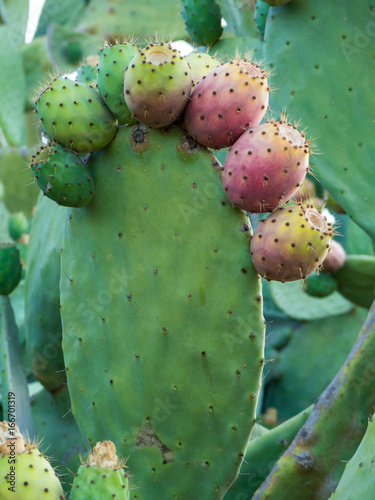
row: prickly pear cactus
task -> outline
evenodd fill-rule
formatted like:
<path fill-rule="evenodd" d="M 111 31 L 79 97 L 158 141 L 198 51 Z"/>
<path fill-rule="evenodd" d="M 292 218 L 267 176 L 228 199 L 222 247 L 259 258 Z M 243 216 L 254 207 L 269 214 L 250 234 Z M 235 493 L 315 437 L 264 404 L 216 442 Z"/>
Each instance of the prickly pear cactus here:
<path fill-rule="evenodd" d="M 210 45 L 216 42 L 220 37 L 223 30 L 221 23 L 221 17 L 222 19 L 220 8 L 215 0 L 205 0 L 205 2 L 198 0 L 182 0 L 181 10 L 186 29 L 196 44 L 201 45 Z"/>
<path fill-rule="evenodd" d="M 97 187 L 94 199 L 87 207 L 69 211 L 62 252 L 61 298 L 63 327 L 63 346 L 73 413 L 82 432 L 94 443 L 104 440 L 114 441 L 120 457 L 129 457 L 127 465 L 131 474 L 131 498 L 221 499 L 235 477 L 241 464 L 253 424 L 263 362 L 264 323 L 262 313 L 261 282 L 252 265 L 249 250 L 251 228 L 248 216 L 228 203 L 222 187 L 218 162 L 204 147 L 197 144 L 177 126 L 159 130 L 138 125 L 121 128 L 110 146 L 92 155 L 89 163 Z"/>

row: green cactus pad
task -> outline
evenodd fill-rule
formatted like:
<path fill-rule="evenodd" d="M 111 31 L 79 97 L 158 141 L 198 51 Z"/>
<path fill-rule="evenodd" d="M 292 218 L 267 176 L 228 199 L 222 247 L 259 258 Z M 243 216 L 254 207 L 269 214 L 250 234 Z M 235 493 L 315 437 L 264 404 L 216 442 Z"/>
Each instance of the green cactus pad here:
<path fill-rule="evenodd" d="M 20 260 L 20 253 L 18 248 L 14 244 L 6 243 L 0 243 L 0 295 L 9 295 L 18 285 L 22 276 L 22 266 Z"/>
<path fill-rule="evenodd" d="M 324 0 L 295 0 L 285 7 L 271 8 L 272 22 L 268 23 L 265 36 L 265 60 L 275 67 L 273 83 L 278 90 L 274 93 L 271 108 L 286 109 L 291 119 L 301 119 L 302 125 L 308 127 L 310 137 L 316 137 L 316 149 L 320 153 L 312 162 L 313 169 L 321 182 L 358 225 L 375 238 L 374 214 L 375 210 L 375 195 L 369 167 L 373 161 L 373 152 L 371 146 L 373 123 L 373 109 L 367 104 L 373 100 L 373 74 L 375 69 L 374 6 L 373 0 L 363 0 L 360 5 L 350 0 L 337 0 L 328 2 Z"/>
<path fill-rule="evenodd" d="M 65 497 L 61 484 L 54 470 L 49 462 L 40 452 L 36 447 L 28 446 L 24 452 L 12 457 L 12 455 L 0 455 L 0 496 L 2 500 L 41 500 L 63 500 Z M 15 467 L 14 472 L 15 482 L 14 486 L 9 482 L 11 478 L 10 471 L 11 466 Z M 8 489 L 13 486 L 13 490 Z"/>
<path fill-rule="evenodd" d="M 11 214 L 8 220 L 8 228 L 9 234 L 14 241 L 18 241 L 22 236 L 23 234 L 27 234 L 29 231 L 29 222 L 26 216 L 23 212 L 16 212 L 18 213 Z"/>
<path fill-rule="evenodd" d="M 117 129 L 117 122 L 102 100 L 97 90 L 80 82 L 75 82 L 65 77 L 58 77 L 36 98 L 36 108 L 38 117 L 46 134 L 66 147 L 82 153 L 93 152 L 106 146 L 113 138 Z"/>
<path fill-rule="evenodd" d="M 375 297 L 375 256 L 359 255 L 348 255 L 343 267 L 333 274 L 338 284 L 338 290 L 346 298 L 359 306 L 369 308 L 371 305 Z"/>
<path fill-rule="evenodd" d="M 263 362 L 264 322 L 262 315 L 261 282 L 252 265 L 249 250 L 251 228 L 248 217 L 227 202 L 223 191 L 218 163 L 207 150 L 187 137 L 180 128 L 152 129 L 140 125 L 122 128 L 109 147 L 92 155 L 89 164 L 98 187 L 93 203 L 78 211 L 69 211 L 62 253 L 61 297 L 63 326 L 63 346 L 73 413 L 81 430 L 93 443 L 106 439 L 113 441 L 120 456 L 129 458 L 127 462 L 132 478 L 132 498 L 190 498 L 221 499 L 238 472 L 253 424 Z"/>
<path fill-rule="evenodd" d="M 300 281 L 281 283 L 273 281 L 268 284 L 273 300 L 280 309 L 291 317 L 298 320 L 307 320 L 322 319 L 331 316 L 335 316 L 346 313 L 354 307 L 353 303 L 345 298 L 337 291 L 326 297 L 311 296 L 304 290 L 303 285 Z"/>
<path fill-rule="evenodd" d="M 255 427 L 249 442 L 246 452 L 245 459 L 238 477 L 229 490 L 225 497 L 225 500 L 250 500 L 256 490 L 262 483 L 272 469 L 273 466 L 290 444 L 300 428 L 304 424 L 311 412 L 312 407 L 309 407 L 276 427 L 255 437 Z"/>
<path fill-rule="evenodd" d="M 213 45 L 220 37 L 223 30 L 221 23 L 221 15 L 220 8 L 215 0 L 206 0 L 203 2 L 200 0 L 182 0 L 181 9 L 182 15 L 185 25 L 187 31 L 195 43 L 199 45 Z"/>
<path fill-rule="evenodd" d="M 93 455 L 90 455 L 88 462 L 80 466 L 74 480 L 70 496 L 70 500 L 83 500 L 92 499 L 98 497 L 102 500 L 108 500 L 115 498 L 118 500 L 130 500 L 129 480 L 122 465 L 118 463 L 115 446 L 112 442 L 108 441 L 96 443 L 93 451 Z"/>
<path fill-rule="evenodd" d="M 122 123 L 136 123 L 124 100 L 124 77 L 125 69 L 133 58 L 138 52 L 135 44 L 127 43 L 104 47 L 101 51 L 98 65 L 97 82 L 99 91 L 104 101 L 114 116 L 119 119 Z"/>
<path fill-rule="evenodd" d="M 52 201 L 40 194 L 31 229 L 27 260 L 27 268 L 25 284 L 25 295 L 26 299 L 25 308 L 26 340 L 28 356 L 31 361 L 34 375 L 47 390 L 54 391 L 66 383 L 65 367 L 62 350 L 62 329 L 60 313 L 60 293 L 59 289 L 60 271 L 60 261 L 63 231 L 67 221 L 66 208 L 58 206 Z"/>
<path fill-rule="evenodd" d="M 76 152 L 67 149 L 57 143 L 48 143 L 48 145 L 40 147 L 32 158 L 31 168 L 35 176 L 36 182 L 42 191 L 44 195 L 56 202 L 60 205 L 72 207 L 81 207 L 87 205 L 92 199 L 94 195 L 94 185 L 90 171 L 80 158 Z"/>
<path fill-rule="evenodd" d="M 320 319 L 307 322 L 294 329 L 291 339 L 286 347 L 280 351 L 274 363 L 273 370 L 276 375 L 273 380 L 268 380 L 264 405 L 265 410 L 271 407 L 277 409 L 279 421 L 284 421 L 314 402 L 315 400 L 330 382 L 340 368 L 347 355 L 348 349 L 355 342 L 358 332 L 366 317 L 366 310 L 358 309 L 351 312 L 325 318 L 324 322 Z M 293 296 L 289 299 L 293 303 Z M 296 308 L 300 307 L 296 304 Z"/>
<path fill-rule="evenodd" d="M 368 428 L 355 454 L 347 464 L 338 486 L 330 498 L 330 500 L 353 500 L 357 499 L 366 500 L 370 500 L 373 498 L 375 489 L 375 473 L 374 469 L 375 457 L 375 414 L 369 419 Z"/>

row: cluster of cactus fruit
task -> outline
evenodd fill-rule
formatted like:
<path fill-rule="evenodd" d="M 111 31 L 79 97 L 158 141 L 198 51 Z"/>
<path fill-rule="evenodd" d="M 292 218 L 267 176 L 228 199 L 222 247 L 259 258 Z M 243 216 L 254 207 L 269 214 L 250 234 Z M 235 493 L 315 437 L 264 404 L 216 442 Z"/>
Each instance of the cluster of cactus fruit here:
<path fill-rule="evenodd" d="M 309 169 L 310 146 L 305 137 L 282 116 L 278 121 L 271 120 L 261 124 L 269 107 L 269 75 L 257 64 L 239 57 L 224 64 L 205 53 L 194 52 L 185 58 L 169 43 L 161 42 L 138 49 L 134 43 L 116 44 L 102 48 L 97 66 L 97 84 L 90 85 L 64 77 L 55 78 L 36 98 L 36 112 L 49 143 L 40 147 L 33 157 L 31 166 L 38 185 L 45 195 L 64 206 L 84 207 L 94 198 L 94 182 L 86 160 L 82 155 L 103 149 L 113 140 L 119 127 L 139 123 L 151 128 L 182 127 L 198 145 L 216 150 L 230 147 L 222 171 L 222 181 L 225 194 L 232 205 L 250 213 L 273 212 L 256 230 L 251 247 L 251 254 L 257 271 L 263 278 L 284 281 L 303 279 L 320 267 L 329 250 L 332 231 L 331 225 L 321 213 L 308 204 L 286 210 L 281 207 L 289 201 L 300 187 Z"/>

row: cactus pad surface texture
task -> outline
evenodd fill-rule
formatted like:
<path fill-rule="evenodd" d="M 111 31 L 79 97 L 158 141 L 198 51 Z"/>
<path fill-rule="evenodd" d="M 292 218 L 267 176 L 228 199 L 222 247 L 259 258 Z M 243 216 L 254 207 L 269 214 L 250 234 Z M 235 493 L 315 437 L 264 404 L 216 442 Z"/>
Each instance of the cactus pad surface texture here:
<path fill-rule="evenodd" d="M 97 441 L 112 440 L 120 457 L 128 457 L 131 499 L 221 499 L 234 479 L 241 464 L 253 425 L 263 363 L 264 333 L 260 279 L 252 265 L 249 250 L 251 228 L 248 216 L 228 203 L 222 187 L 219 164 L 207 149 L 194 142 L 177 126 L 159 130 L 138 125 L 121 128 L 111 145 L 93 155 L 89 162 L 97 188 L 95 197 L 90 205 L 79 210 L 69 209 L 62 254 L 61 296 L 63 328 L 63 346 L 73 413 L 82 432 L 94 445 Z"/>
<path fill-rule="evenodd" d="M 308 126 L 309 137 L 316 138 L 316 146 L 319 153 L 315 158 L 313 169 L 323 185 L 359 226 L 374 238 L 375 195 L 372 182 L 373 169 L 369 168 L 373 155 L 369 133 L 373 126 L 373 108 L 367 104 L 373 100 L 373 75 L 375 68 L 374 52 L 375 48 L 374 28 L 375 24 L 375 6 L 373 0 L 363 0 L 360 4 L 350 1 L 335 0 L 328 2 L 324 0 L 295 0 L 283 7 L 271 7 L 267 19 L 264 58 L 276 70 L 272 80 L 273 84 L 278 90 L 272 96 L 271 109 L 287 109 L 289 116 L 295 119 L 302 118 L 304 126 Z"/>

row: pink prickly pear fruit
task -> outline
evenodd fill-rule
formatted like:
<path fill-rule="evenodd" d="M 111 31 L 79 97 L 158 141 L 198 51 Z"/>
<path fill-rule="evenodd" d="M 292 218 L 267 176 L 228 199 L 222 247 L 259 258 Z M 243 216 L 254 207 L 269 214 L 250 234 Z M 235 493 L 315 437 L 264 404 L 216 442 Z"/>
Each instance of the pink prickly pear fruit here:
<path fill-rule="evenodd" d="M 269 101 L 269 89 L 266 72 L 256 65 L 246 60 L 236 59 L 213 70 L 201 80 L 195 88 L 186 107 L 183 119 L 184 125 L 188 133 L 198 142 L 208 147 L 217 149 L 230 147 L 242 135 L 245 129 L 256 126 L 261 122 L 267 110 Z"/>
<path fill-rule="evenodd" d="M 304 135 L 297 131 L 297 129 L 283 120 L 276 122 L 268 122 L 249 129 L 237 140 L 230 150 L 224 163 L 222 175 L 223 187 L 228 198 L 233 205 L 252 213 L 270 212 L 288 201 L 301 185 L 309 168 L 309 147 Z"/>
<path fill-rule="evenodd" d="M 332 232 L 332 226 L 322 214 L 311 205 L 298 204 L 279 208 L 264 219 L 260 221 L 252 237 L 250 250 L 254 266 L 259 274 L 267 280 L 274 280 L 284 282 L 304 279 L 321 266 L 329 250 Z"/>
<path fill-rule="evenodd" d="M 333 272 L 337 271 L 344 266 L 346 259 L 346 253 L 342 245 L 335 240 L 332 240 L 330 247 L 329 252 L 323 262 L 322 267 L 322 272 Z"/>

